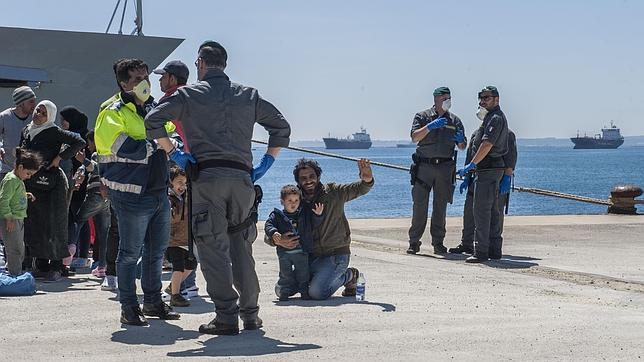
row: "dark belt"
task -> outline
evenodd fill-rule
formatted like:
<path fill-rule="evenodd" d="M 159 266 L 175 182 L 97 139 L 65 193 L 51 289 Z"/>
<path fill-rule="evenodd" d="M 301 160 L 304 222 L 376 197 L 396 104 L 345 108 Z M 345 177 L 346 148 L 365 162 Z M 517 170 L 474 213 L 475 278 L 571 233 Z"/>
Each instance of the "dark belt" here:
<path fill-rule="evenodd" d="M 229 168 L 241 170 L 251 174 L 252 169 L 246 165 L 235 161 L 225 160 L 218 160 L 212 159 L 210 160 L 199 161 L 197 164 L 198 171 L 201 171 L 205 169 L 212 168 Z"/>
<path fill-rule="evenodd" d="M 503 169 L 505 164 L 502 157 L 490 157 L 488 156 L 483 159 L 477 166 L 477 171 L 488 170 Z"/>
<path fill-rule="evenodd" d="M 425 163 L 429 164 L 436 165 L 446 162 L 453 161 L 453 158 L 428 158 L 417 156 L 416 158 L 416 162 L 421 163 Z"/>

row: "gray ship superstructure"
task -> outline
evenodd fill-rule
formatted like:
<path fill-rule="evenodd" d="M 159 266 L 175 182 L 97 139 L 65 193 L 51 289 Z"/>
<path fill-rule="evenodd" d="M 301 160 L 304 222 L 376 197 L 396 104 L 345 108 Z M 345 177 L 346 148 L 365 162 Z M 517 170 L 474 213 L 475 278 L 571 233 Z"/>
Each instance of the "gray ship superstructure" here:
<path fill-rule="evenodd" d="M 593 137 L 587 136 L 580 136 L 577 133 L 577 137 L 571 138 L 571 141 L 575 144 L 574 149 L 616 149 L 624 143 L 624 137 L 620 134 L 620 129 L 615 126 L 611 120 L 611 126 L 602 128 L 602 135 L 597 134 Z"/>
<path fill-rule="evenodd" d="M 3 49 L 0 53 L 0 110 L 13 106 L 10 95 L 17 86 L 28 85 L 33 88 L 39 100 L 48 99 L 52 101 L 60 108 L 66 105 L 75 105 L 88 115 L 91 126 L 96 118 L 100 104 L 118 91 L 112 64 L 120 58 L 139 58 L 144 60 L 152 70 L 164 61 L 181 43 L 184 39 L 143 36 L 140 26 L 136 35 L 129 35 L 4 27 L 0 27 L 0 43 Z"/>
<path fill-rule="evenodd" d="M 365 129 L 361 127 L 360 131 L 355 133 L 351 136 L 346 138 L 337 138 L 333 137 L 323 138 L 325 145 L 325 149 L 368 149 L 371 147 L 372 143 L 370 136 Z"/>

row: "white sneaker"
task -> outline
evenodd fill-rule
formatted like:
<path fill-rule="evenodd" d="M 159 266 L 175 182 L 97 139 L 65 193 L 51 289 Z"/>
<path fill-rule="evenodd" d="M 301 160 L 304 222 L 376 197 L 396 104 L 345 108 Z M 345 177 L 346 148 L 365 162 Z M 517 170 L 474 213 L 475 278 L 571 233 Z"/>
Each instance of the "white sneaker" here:
<path fill-rule="evenodd" d="M 115 276 L 107 275 L 104 279 L 101 285 L 101 290 L 106 291 L 117 291 L 118 287 L 117 277 Z"/>
<path fill-rule="evenodd" d="M 189 298 L 198 297 L 199 295 L 198 293 L 199 289 L 196 285 L 191 287 L 181 290 L 181 295 L 185 298 Z"/>
<path fill-rule="evenodd" d="M 171 301 L 171 295 L 167 293 L 164 291 L 161 296 L 162 297 L 162 301 L 168 303 Z"/>

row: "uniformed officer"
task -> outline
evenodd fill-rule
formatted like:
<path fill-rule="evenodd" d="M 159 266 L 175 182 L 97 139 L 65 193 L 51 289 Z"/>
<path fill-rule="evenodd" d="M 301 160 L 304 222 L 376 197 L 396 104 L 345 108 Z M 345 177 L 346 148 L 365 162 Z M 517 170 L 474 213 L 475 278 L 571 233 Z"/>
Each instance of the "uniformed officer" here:
<path fill-rule="evenodd" d="M 447 204 L 451 201 L 453 195 L 455 180 L 455 143 L 461 151 L 466 145 L 466 141 L 463 124 L 457 116 L 449 111 L 451 104 L 451 95 L 448 87 L 440 87 L 433 90 L 434 104 L 431 108 L 415 114 L 411 130 L 411 140 L 418 143 L 416 152 L 412 157 L 414 162 L 411 171 L 413 210 L 412 224 L 409 230 L 409 240 L 410 246 L 406 253 L 413 254 L 419 252 L 421 243 L 420 239 L 424 232 L 427 222 L 428 205 L 430 191 L 434 191 L 430 231 L 435 254 L 448 252 L 443 243 L 446 231 L 445 225 Z"/>
<path fill-rule="evenodd" d="M 258 316 L 259 285 L 252 253 L 252 243 L 257 235 L 255 222 L 237 232 L 230 229 L 237 229 L 247 221 L 255 200 L 254 182 L 266 173 L 281 149 L 289 144 L 290 126 L 279 111 L 270 103 L 260 97 L 256 89 L 232 83 L 224 72 L 227 61 L 227 52 L 218 42 L 208 41 L 200 46 L 197 60 L 198 82 L 178 89 L 174 94 L 164 99 L 145 119 L 148 135 L 158 141 L 159 145 L 168 151 L 172 159 L 184 168 L 189 162 L 193 163 L 191 177 L 193 198 L 192 211 L 192 228 L 208 292 L 215 305 L 216 317 L 210 323 L 202 325 L 199 329 L 201 333 L 224 335 L 239 334 L 239 317 L 243 322 L 244 330 L 261 329 L 262 321 Z M 192 155 L 173 148 L 162 126 L 167 119 L 180 119 Z M 260 164 L 254 168 L 252 164 L 251 139 L 255 122 L 261 125 L 269 132 L 268 149 Z"/>
<path fill-rule="evenodd" d="M 466 197 L 463 214 L 463 225 L 461 242 L 457 247 L 449 249 L 449 253 L 462 253 L 473 254 L 473 246 L 475 234 L 475 228 L 473 210 L 474 187 L 469 187 L 473 182 L 474 175 L 470 172 L 464 179 L 460 186 L 460 193 L 466 192 Z M 508 138 L 508 152 L 503 157 L 505 168 L 499 191 L 498 206 L 499 207 L 501 231 L 503 230 L 504 212 L 505 207 L 509 201 L 509 194 L 511 187 L 511 181 L 517 160 L 517 152 L 515 134 L 509 129 Z M 499 250 L 494 251 L 490 250 L 489 255 L 490 259 L 499 259 L 502 254 L 500 247 L 502 246 L 502 237 L 501 240 L 493 244 L 499 246 Z M 471 161 L 474 155 L 472 142 L 468 146 L 465 162 L 465 166 Z M 475 139 L 478 129 L 472 134 L 471 139 Z"/>
<path fill-rule="evenodd" d="M 508 151 L 508 123 L 499 106 L 499 94 L 497 88 L 493 86 L 487 86 L 480 91 L 478 95 L 481 112 L 485 113 L 482 124 L 472 141 L 474 155 L 472 159 L 464 168 L 459 170 L 458 174 L 463 177 L 475 171 L 473 203 L 475 229 L 474 254 L 465 260 L 470 263 L 476 263 L 488 260 L 490 256 L 490 251 L 500 251 L 499 243 L 501 234 L 501 227 L 498 203 L 499 187 L 505 171 L 505 165 L 503 157 Z"/>

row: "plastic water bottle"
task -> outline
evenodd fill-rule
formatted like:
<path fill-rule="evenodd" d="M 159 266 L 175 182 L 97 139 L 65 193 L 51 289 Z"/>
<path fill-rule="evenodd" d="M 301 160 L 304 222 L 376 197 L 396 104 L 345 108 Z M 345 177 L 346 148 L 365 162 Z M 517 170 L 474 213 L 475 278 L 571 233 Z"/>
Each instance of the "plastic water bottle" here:
<path fill-rule="evenodd" d="M 359 276 L 357 280 L 356 293 L 356 301 L 365 301 L 365 293 L 366 281 L 363 273 L 359 273 Z"/>

